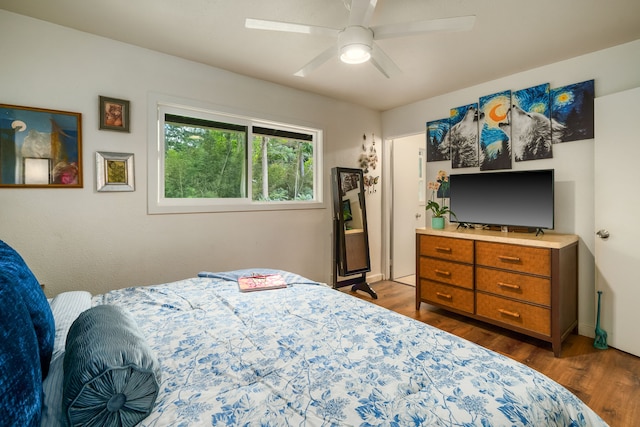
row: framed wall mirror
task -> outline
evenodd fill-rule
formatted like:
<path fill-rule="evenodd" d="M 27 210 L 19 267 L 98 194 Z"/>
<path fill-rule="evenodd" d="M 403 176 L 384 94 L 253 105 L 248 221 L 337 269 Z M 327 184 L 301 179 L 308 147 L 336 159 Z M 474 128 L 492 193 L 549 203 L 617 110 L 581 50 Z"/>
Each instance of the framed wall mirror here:
<path fill-rule="evenodd" d="M 0 104 L 0 188 L 22 188 L 26 187 L 45 188 L 82 188 L 82 146 L 81 113 Z"/>
<path fill-rule="evenodd" d="M 334 218 L 334 262 L 335 266 L 334 277 L 334 287 L 353 285 L 353 290 L 362 290 L 377 298 L 375 293 L 366 282 L 366 273 L 371 270 L 366 213 L 365 192 L 363 174 L 362 170 L 358 169 L 337 167 L 332 169 L 332 183 Z M 346 279 L 340 281 L 338 275 Z M 355 275 L 359 276 L 355 278 L 347 278 Z"/>

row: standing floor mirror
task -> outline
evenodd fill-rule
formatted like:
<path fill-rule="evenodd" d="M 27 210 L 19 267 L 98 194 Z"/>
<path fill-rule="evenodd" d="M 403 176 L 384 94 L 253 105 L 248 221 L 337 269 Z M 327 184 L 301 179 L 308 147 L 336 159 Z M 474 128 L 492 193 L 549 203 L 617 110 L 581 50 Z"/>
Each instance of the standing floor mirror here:
<path fill-rule="evenodd" d="M 358 169 L 337 167 L 332 169 L 332 185 L 334 216 L 333 220 L 334 236 L 334 247 L 333 251 L 334 267 L 334 288 L 352 285 L 352 291 L 361 290 L 370 294 L 376 300 L 377 295 L 366 281 L 366 273 L 371 270 L 366 212 L 364 180 L 362 170 Z"/>

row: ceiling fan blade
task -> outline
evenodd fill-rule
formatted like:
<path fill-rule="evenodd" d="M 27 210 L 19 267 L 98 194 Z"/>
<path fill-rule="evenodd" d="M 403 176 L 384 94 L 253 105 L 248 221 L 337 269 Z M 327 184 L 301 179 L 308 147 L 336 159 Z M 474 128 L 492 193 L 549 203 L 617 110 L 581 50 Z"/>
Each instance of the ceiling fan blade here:
<path fill-rule="evenodd" d="M 370 61 L 382 74 L 389 78 L 401 73 L 400 69 L 394 62 L 377 44 L 373 43 Z"/>
<path fill-rule="evenodd" d="M 348 26 L 357 26 L 368 27 L 372 17 L 374 10 L 376 6 L 377 0 L 351 0 L 349 20 Z"/>
<path fill-rule="evenodd" d="M 280 21 L 275 21 L 247 18 L 245 21 L 245 27 L 250 29 L 269 30 L 274 31 L 289 32 L 307 34 L 332 36 L 337 37 L 340 31 L 340 30 L 332 28 L 303 24 L 292 23 Z"/>
<path fill-rule="evenodd" d="M 451 32 L 472 30 L 476 19 L 475 15 L 420 21 L 398 24 L 393 24 L 370 27 L 374 34 L 374 39 L 376 40 L 414 35 L 422 33 L 435 32 Z"/>
<path fill-rule="evenodd" d="M 332 46 L 321 53 L 293 75 L 300 77 L 304 77 L 308 76 L 311 72 L 326 62 L 330 59 L 337 54 L 337 50 L 336 46 Z"/>

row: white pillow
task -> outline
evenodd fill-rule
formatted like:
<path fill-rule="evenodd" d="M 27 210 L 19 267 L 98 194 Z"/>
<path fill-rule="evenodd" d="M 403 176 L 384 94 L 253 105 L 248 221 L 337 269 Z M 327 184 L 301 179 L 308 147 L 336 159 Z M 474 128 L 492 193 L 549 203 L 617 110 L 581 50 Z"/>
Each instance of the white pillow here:
<path fill-rule="evenodd" d="M 63 386 L 64 375 L 63 366 L 66 338 L 71 325 L 80 314 L 91 307 L 91 293 L 84 291 L 71 291 L 60 294 L 49 301 L 55 324 L 55 338 L 53 352 L 48 374 L 43 383 L 43 399 L 41 427 L 64 427 L 64 417 L 62 412 Z"/>
<path fill-rule="evenodd" d="M 68 331 L 75 319 L 84 311 L 91 308 L 91 301 L 92 295 L 86 291 L 71 291 L 62 293 L 53 298 L 50 304 L 54 319 L 55 325 L 55 338 L 53 352 L 54 357 L 58 353 L 64 352 L 65 348 L 65 343 Z"/>
<path fill-rule="evenodd" d="M 49 373 L 43 382 L 43 400 L 41 420 L 41 427 L 64 427 L 64 417 L 62 409 L 64 373 L 63 367 L 64 355 L 64 351 L 53 356 L 49 369 Z"/>

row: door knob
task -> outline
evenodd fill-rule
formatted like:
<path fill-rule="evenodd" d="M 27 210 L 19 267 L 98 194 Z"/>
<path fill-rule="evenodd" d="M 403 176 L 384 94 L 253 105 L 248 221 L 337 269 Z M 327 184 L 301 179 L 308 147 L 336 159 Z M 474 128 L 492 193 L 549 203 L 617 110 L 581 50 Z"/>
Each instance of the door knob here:
<path fill-rule="evenodd" d="M 610 235 L 610 233 L 605 229 L 600 229 L 602 230 L 598 230 L 596 233 L 597 236 L 603 239 L 607 239 Z"/>
<path fill-rule="evenodd" d="M 421 218 L 422 215 L 420 213 L 416 213 L 415 216 L 416 220 L 417 219 Z"/>

